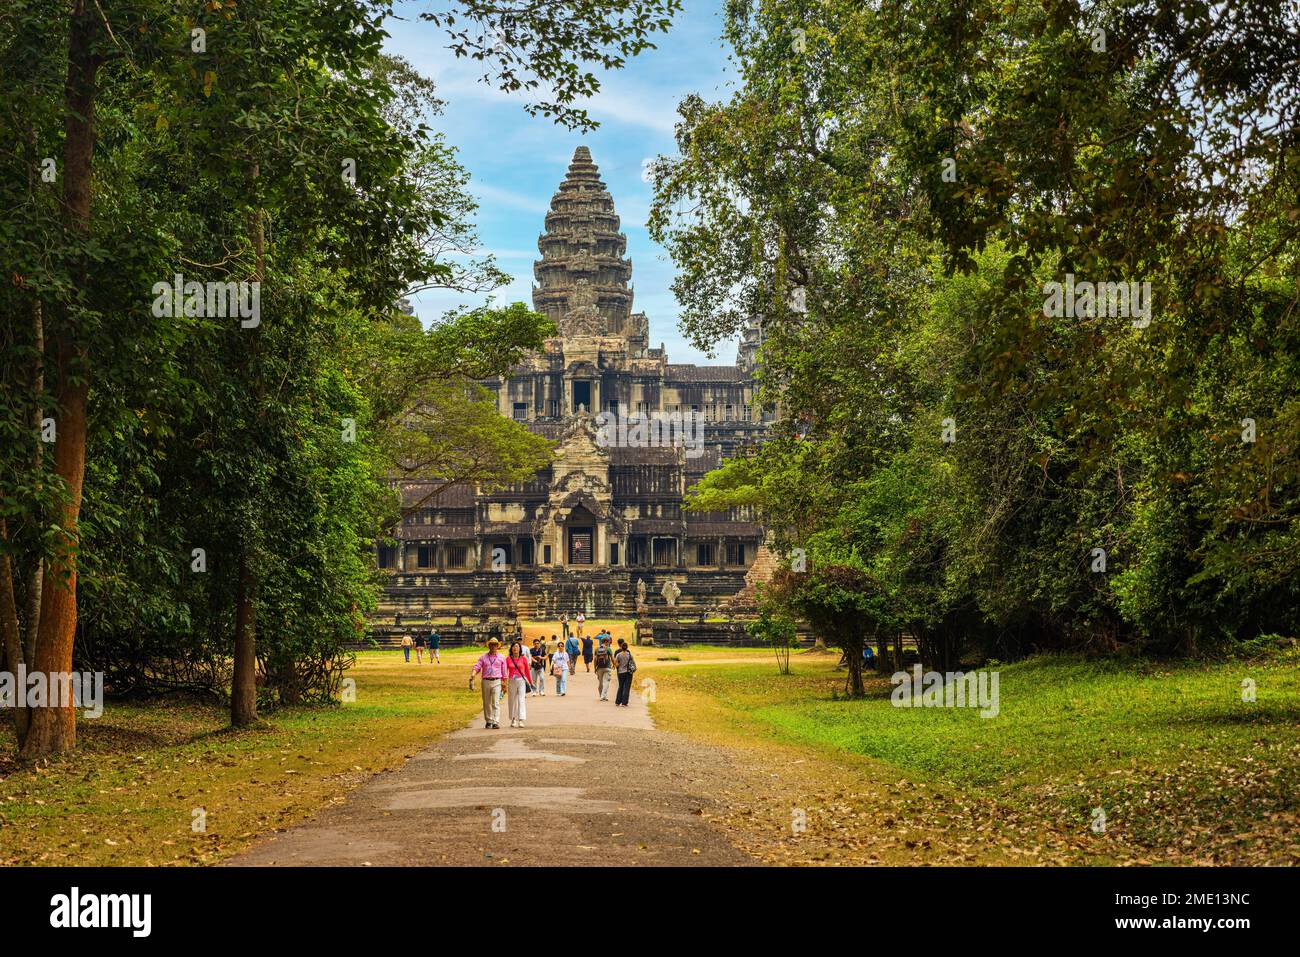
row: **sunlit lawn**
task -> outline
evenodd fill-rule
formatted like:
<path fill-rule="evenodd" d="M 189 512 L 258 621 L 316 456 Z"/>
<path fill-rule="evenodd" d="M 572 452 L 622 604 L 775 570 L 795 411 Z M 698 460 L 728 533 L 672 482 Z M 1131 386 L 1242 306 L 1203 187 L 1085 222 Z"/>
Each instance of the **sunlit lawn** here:
<path fill-rule="evenodd" d="M 796 742 L 825 754 L 870 757 L 918 779 L 981 792 L 1066 828 L 1077 828 L 1103 808 L 1109 835 L 1139 848 L 1203 850 L 1212 846 L 1229 858 L 1300 862 L 1300 657 L 1293 651 L 1283 657 L 1257 662 L 1155 664 L 1042 658 L 1000 667 L 1000 715 L 983 719 L 976 709 L 893 707 L 886 679 L 872 679 L 867 700 L 843 700 L 844 675 L 833 671 L 837 655 L 794 655 L 791 676 L 780 676 L 771 662 L 653 669 L 659 725 L 717 738 L 752 738 Z M 1243 703 L 1241 685 L 1246 677 L 1256 682 L 1256 701 Z"/>

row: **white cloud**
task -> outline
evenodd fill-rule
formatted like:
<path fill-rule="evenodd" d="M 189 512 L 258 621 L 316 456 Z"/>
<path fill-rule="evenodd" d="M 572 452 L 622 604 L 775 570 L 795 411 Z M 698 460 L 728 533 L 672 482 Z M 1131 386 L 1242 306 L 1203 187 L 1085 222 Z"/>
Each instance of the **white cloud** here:
<path fill-rule="evenodd" d="M 471 191 L 481 202 L 481 207 L 494 207 L 505 206 L 543 215 L 549 210 L 549 204 L 540 198 L 516 192 L 481 182 L 471 182 Z"/>

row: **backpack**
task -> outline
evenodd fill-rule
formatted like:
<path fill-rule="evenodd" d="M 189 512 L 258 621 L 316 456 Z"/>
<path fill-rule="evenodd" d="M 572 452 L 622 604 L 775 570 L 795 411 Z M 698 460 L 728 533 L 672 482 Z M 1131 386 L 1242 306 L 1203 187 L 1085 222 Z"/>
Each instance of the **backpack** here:
<path fill-rule="evenodd" d="M 595 665 L 597 669 L 606 669 L 610 667 L 610 658 L 607 650 L 602 647 L 595 655 Z"/>

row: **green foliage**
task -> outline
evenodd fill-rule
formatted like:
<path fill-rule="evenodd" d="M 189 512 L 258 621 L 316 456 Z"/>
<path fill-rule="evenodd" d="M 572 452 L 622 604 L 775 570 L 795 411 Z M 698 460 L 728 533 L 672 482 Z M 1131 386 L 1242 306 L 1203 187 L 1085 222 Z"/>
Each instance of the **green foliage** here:
<path fill-rule="evenodd" d="M 799 641 L 796 621 L 776 608 L 769 602 L 760 602 L 759 615 L 746 625 L 746 631 L 751 637 L 772 647 L 777 660 L 779 673 L 790 674 L 790 654 L 793 649 L 799 647 Z"/>
<path fill-rule="evenodd" d="M 782 550 L 803 549 L 809 574 L 788 579 L 773 597 L 836 634 L 909 632 L 928 662 L 947 670 L 965 653 L 1012 658 L 1040 648 L 1194 650 L 1300 627 L 1296 537 L 1300 530 L 1300 326 L 1295 277 L 1300 193 L 1295 151 L 1297 89 L 1282 64 L 1294 50 L 1295 11 L 1276 1 L 1220 13 L 1200 3 L 1009 6 L 982 0 L 953 11 L 906 5 L 778 0 L 728 4 L 726 26 L 741 80 L 722 104 L 689 95 L 679 106 L 678 155 L 658 163 L 651 228 L 681 268 L 675 288 L 688 334 L 704 349 L 759 319 L 763 396 L 784 414 L 773 441 L 700 482 L 692 507 L 759 506 Z M 1053 317 L 1044 307 L 1046 285 L 1071 273 L 1085 280 L 1151 282 L 1150 323 L 1101 312 Z"/>
<path fill-rule="evenodd" d="M 549 98 L 530 100 L 525 108 L 530 114 L 552 117 L 570 129 L 589 130 L 597 126 L 586 110 L 573 104 L 597 93 L 601 84 L 587 67 L 588 63 L 606 70 L 622 67 L 628 58 L 654 46 L 650 38 L 669 29 L 672 16 L 681 10 L 681 0 L 568 0 L 562 3 L 500 3 L 493 0 L 451 0 L 442 11 L 420 13 L 421 18 L 445 29 L 451 42 L 449 49 L 459 58 L 474 60 L 483 66 L 482 81 L 509 92 L 546 90 Z"/>
<path fill-rule="evenodd" d="M 181 688 L 225 693 L 238 608 L 255 631 L 261 691 L 286 703 L 331 699 L 379 591 L 372 548 L 396 520 L 391 474 L 491 486 L 523 480 L 549 461 L 549 444 L 497 412 L 474 381 L 502 376 L 554 331 L 548 320 L 519 303 L 454 311 L 427 330 L 404 310 L 404 297 L 430 287 L 489 293 L 508 277 L 479 253 L 467 176 L 444 137 L 425 124 L 441 110 L 430 80 L 382 50 L 388 0 L 245 0 L 185 5 L 155 0 L 101 0 L 69 16 L 67 5 L 17 0 L 0 15 L 0 235 L 6 266 L 0 290 L 0 541 L 4 606 L 4 653 L 12 659 L 36 629 L 28 597 L 39 599 L 39 570 L 58 552 L 76 551 L 80 606 L 58 626 L 75 632 L 79 667 L 103 667 L 118 692 Z M 550 87 L 552 100 L 537 107 L 574 125 L 592 125 L 574 101 L 599 86 L 581 64 L 616 68 L 666 28 L 677 0 L 599 4 L 576 0 L 537 10 L 462 2 L 427 17 L 465 55 L 477 30 L 506 38 L 491 79 L 507 89 Z M 68 75 L 90 64 L 94 130 L 87 228 L 67 222 L 63 137 L 71 126 Z M 259 283 L 260 318 L 160 311 L 154 286 L 181 274 L 185 283 Z M 42 417 L 66 430 L 53 372 L 90 382 L 86 459 L 52 469 L 54 444 L 40 440 Z M 84 512 L 60 518 L 62 506 L 84 479 Z M 73 586 L 67 573 L 44 588 Z"/>

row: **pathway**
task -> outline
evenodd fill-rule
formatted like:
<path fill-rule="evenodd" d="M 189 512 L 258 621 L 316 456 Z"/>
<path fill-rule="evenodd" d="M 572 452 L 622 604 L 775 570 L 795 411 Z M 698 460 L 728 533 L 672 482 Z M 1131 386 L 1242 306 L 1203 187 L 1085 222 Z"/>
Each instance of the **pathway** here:
<path fill-rule="evenodd" d="M 526 729 L 511 729 L 504 699 L 501 730 L 484 729 L 481 714 L 466 728 L 446 736 L 396 770 L 379 775 L 353 793 L 344 804 L 322 811 L 315 819 L 281 833 L 228 862 L 234 865 L 678 865 L 687 864 L 732 865 L 753 862 L 704 819 L 714 808 L 709 787 L 733 775 L 726 753 L 654 728 L 645 702 L 635 692 L 627 709 L 608 702 L 597 701 L 595 676 L 581 670 L 569 680 L 569 694 L 556 697 L 552 682 L 545 697 L 528 698 Z"/>

